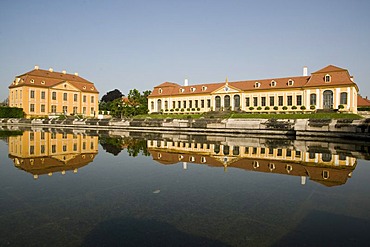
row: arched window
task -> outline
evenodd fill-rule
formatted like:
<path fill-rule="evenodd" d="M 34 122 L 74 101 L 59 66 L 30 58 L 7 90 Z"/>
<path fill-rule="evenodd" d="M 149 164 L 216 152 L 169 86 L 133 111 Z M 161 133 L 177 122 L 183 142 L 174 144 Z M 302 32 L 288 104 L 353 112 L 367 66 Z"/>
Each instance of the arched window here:
<path fill-rule="evenodd" d="M 331 81 L 331 77 L 328 73 L 326 76 L 325 74 L 324 81 L 326 82 L 330 82 Z"/>
<path fill-rule="evenodd" d="M 228 95 L 227 94 L 224 98 L 224 106 L 226 110 L 230 107 L 230 96 Z"/>
<path fill-rule="evenodd" d="M 162 108 L 162 103 L 161 99 L 158 99 L 157 102 L 157 112 L 161 112 Z"/>
<path fill-rule="evenodd" d="M 260 82 L 255 82 L 255 88 L 259 88 L 261 84 Z"/>
<path fill-rule="evenodd" d="M 220 96 L 216 96 L 215 99 L 215 110 L 218 111 L 221 109 L 221 97 Z"/>
<path fill-rule="evenodd" d="M 293 86 L 294 82 L 292 79 L 289 79 L 288 82 L 288 86 Z"/>
<path fill-rule="evenodd" d="M 275 87 L 276 85 L 276 81 L 272 80 L 274 81 L 271 81 L 270 85 L 271 87 Z"/>
<path fill-rule="evenodd" d="M 225 155 L 229 155 L 230 149 L 228 145 L 225 145 L 223 148 L 223 154 Z"/>
<path fill-rule="evenodd" d="M 234 98 L 234 110 L 240 110 L 240 96 L 239 95 L 235 95 Z"/>
<path fill-rule="evenodd" d="M 322 156 L 322 161 L 325 162 L 330 162 L 332 159 L 332 155 L 329 153 L 323 153 Z"/>
<path fill-rule="evenodd" d="M 332 109 L 333 107 L 333 91 L 329 90 L 325 90 L 323 93 L 323 108 L 326 109 Z"/>
<path fill-rule="evenodd" d="M 216 144 L 214 148 L 215 155 L 216 153 L 217 155 L 220 151 L 220 145 L 218 144 Z"/>

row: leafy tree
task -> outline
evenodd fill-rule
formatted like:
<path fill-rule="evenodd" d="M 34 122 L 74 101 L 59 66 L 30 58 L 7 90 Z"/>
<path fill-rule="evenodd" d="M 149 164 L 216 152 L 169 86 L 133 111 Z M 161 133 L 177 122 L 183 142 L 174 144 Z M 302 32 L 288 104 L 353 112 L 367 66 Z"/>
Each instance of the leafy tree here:
<path fill-rule="evenodd" d="M 124 96 L 121 92 L 120 90 L 116 89 L 113 90 L 108 92 L 102 97 L 101 102 L 110 102 L 116 99 L 121 98 L 123 97 L 121 96 Z"/>

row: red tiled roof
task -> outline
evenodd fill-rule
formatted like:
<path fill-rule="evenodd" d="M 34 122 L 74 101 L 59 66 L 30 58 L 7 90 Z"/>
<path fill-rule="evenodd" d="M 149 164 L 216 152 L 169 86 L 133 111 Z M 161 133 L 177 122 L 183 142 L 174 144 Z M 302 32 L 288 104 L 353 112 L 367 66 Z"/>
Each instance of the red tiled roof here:
<path fill-rule="evenodd" d="M 80 90 L 86 92 L 98 93 L 98 91 L 95 87 L 93 83 L 77 75 L 57 72 L 53 71 L 38 69 L 33 70 L 16 77 L 16 78 L 20 78 L 18 84 L 14 82 L 8 87 L 11 88 L 18 87 L 26 85 L 41 87 L 49 88 L 57 85 L 61 83 L 67 82 L 75 87 Z"/>
<path fill-rule="evenodd" d="M 361 97 L 363 96 L 358 95 L 357 98 L 357 106 L 360 107 L 370 107 L 370 100 L 366 98 Z"/>
<path fill-rule="evenodd" d="M 320 86 L 327 85 L 325 86 L 342 85 L 353 85 L 357 86 L 352 80 L 347 70 L 331 65 L 330 65 L 322 69 L 311 74 L 311 76 L 302 76 L 278 78 L 255 80 L 242 81 L 228 82 L 228 85 L 231 89 L 243 91 L 266 90 L 273 90 L 293 88 L 298 88 L 314 86 Z M 174 96 L 204 94 L 210 94 L 215 91 L 222 88 L 226 85 L 226 82 L 222 82 L 214 83 L 183 86 L 176 83 L 169 82 L 165 82 L 155 87 L 153 91 L 149 97 Z M 331 82 L 327 83 L 324 80 L 325 75 L 330 73 L 331 78 Z M 293 81 L 293 86 L 288 83 L 289 79 Z M 256 87 L 256 82 L 258 82 L 260 86 Z M 271 86 L 273 81 L 277 85 Z"/>
<path fill-rule="evenodd" d="M 315 72 L 314 72 L 310 74 L 321 73 L 335 72 L 338 71 L 347 71 L 347 70 L 333 65 L 329 65 L 325 67 Z"/>

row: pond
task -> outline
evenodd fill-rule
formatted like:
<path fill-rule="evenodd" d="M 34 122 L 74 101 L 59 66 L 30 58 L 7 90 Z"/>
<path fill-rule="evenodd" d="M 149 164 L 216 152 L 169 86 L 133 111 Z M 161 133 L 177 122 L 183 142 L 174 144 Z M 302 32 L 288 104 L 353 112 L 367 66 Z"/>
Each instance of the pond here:
<path fill-rule="evenodd" d="M 178 134 L 155 134 L 137 132 L 82 130 L 40 129 L 25 128 L 20 131 L 4 132 L 0 136 L 0 246 L 368 246 L 370 221 L 370 143 L 341 140 L 294 139 L 282 136 L 272 138 L 194 135 Z"/>

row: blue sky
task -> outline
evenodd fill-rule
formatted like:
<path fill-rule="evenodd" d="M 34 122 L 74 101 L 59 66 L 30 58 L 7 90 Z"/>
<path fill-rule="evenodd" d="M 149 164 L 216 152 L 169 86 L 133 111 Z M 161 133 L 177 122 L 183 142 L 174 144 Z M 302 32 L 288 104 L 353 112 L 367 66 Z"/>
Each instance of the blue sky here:
<path fill-rule="evenodd" d="M 95 83 L 102 97 L 106 92 L 116 88 L 127 94 L 130 89 L 147 90 L 165 81 L 182 83 L 186 77 L 190 84 L 219 82 L 228 77 L 229 81 L 238 80 L 247 80 L 302 75 L 302 66 L 308 66 L 309 72 L 313 72 L 331 64 L 348 69 L 360 88 L 360 94 L 370 97 L 370 1 L 365 0 L 309 1 L 291 0 L 272 1 L 194 0 L 170 1 L 160 0 L 144 1 L 74 0 L 70 1 L 0 0 L 0 102 L 7 97 L 8 87 L 15 76 L 33 69 L 34 65 L 39 65 L 43 69 L 53 68 L 57 71 L 77 72 L 83 77 Z"/>

